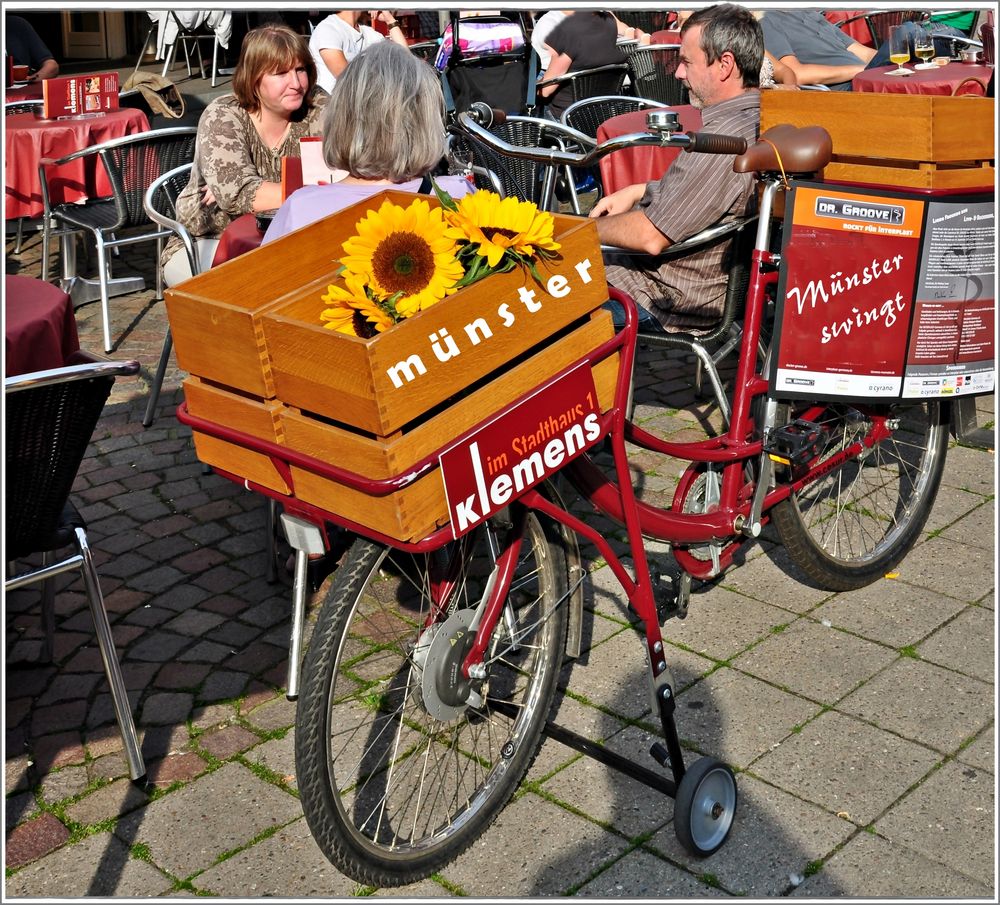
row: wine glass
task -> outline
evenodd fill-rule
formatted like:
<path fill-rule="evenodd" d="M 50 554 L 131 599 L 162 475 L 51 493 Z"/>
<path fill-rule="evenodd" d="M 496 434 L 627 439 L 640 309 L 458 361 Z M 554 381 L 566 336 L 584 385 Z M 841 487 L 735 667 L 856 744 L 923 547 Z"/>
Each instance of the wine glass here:
<path fill-rule="evenodd" d="M 896 69 L 887 71 L 887 75 L 910 75 L 910 71 L 903 66 L 910 58 L 909 43 L 906 30 L 898 26 L 893 28 L 890 34 L 890 47 L 889 60 L 897 65 Z"/>
<path fill-rule="evenodd" d="M 936 68 L 936 66 L 932 61 L 936 54 L 933 38 L 929 33 L 923 33 L 915 37 L 914 41 L 913 50 L 914 55 L 922 61 L 913 68 L 923 70 Z"/>

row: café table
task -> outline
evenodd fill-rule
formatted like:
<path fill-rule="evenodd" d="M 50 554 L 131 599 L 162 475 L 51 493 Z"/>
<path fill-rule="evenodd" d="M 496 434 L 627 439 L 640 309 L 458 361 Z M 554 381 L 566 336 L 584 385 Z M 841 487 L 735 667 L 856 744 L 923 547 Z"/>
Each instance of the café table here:
<path fill-rule="evenodd" d="M 215 267 L 260 246 L 264 233 L 258 227 L 255 213 L 248 213 L 236 218 L 226 227 L 221 237 L 211 267 Z"/>
<path fill-rule="evenodd" d="M 41 100 L 43 96 L 43 89 L 41 80 L 33 82 L 28 82 L 22 85 L 15 84 L 5 89 L 5 102 L 21 101 L 26 100 Z"/>
<path fill-rule="evenodd" d="M 650 182 L 660 178 L 680 152 L 679 148 L 647 146 L 640 146 L 618 150 L 602 158 L 599 163 L 604 190 L 607 195 L 629 185 Z M 610 118 L 598 127 L 597 138 L 599 143 L 621 135 L 646 132 L 646 109 Z M 698 130 L 701 126 L 701 114 L 695 107 L 684 105 L 671 108 L 677 112 L 682 131 Z"/>
<path fill-rule="evenodd" d="M 38 118 L 32 112 L 5 116 L 5 219 L 36 218 L 44 214 L 38 168 L 42 158 L 58 158 L 109 140 L 150 130 L 149 122 L 143 110 L 123 108 L 94 116 L 87 116 L 69 119 L 49 120 Z M 50 170 L 49 189 L 52 203 L 77 202 L 92 197 L 110 196 L 111 190 L 102 167 L 95 156 L 81 159 Z"/>
<path fill-rule="evenodd" d="M 851 88 L 856 92 L 938 95 L 950 96 L 957 90 L 960 96 L 970 95 L 982 96 L 994 69 L 986 65 L 950 62 L 946 65 L 924 70 L 910 70 L 910 76 L 887 75 L 895 66 L 879 67 L 863 71 L 854 77 Z"/>
<path fill-rule="evenodd" d="M 5 326 L 5 377 L 63 367 L 72 353 L 79 349 L 78 331 L 70 296 L 53 284 L 21 275 L 6 275 L 3 305 Z"/>

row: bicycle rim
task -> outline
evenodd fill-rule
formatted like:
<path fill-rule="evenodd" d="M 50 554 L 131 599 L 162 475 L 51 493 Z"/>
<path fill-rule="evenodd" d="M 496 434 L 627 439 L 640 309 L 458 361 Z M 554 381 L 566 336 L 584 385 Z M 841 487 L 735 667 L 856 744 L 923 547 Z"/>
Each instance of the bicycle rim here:
<path fill-rule="evenodd" d="M 795 563 L 822 586 L 832 590 L 847 590 L 869 584 L 897 564 L 915 543 L 931 509 L 943 473 L 948 441 L 948 426 L 941 403 L 933 402 L 897 406 L 865 407 L 842 404 L 826 406 L 820 417 L 810 416 L 827 430 L 826 447 L 819 461 L 826 461 L 857 442 L 869 442 L 876 425 L 886 424 L 892 429 L 889 436 L 823 475 L 774 508 L 772 518 L 784 544 Z M 795 416 L 797 407 L 785 407 L 778 424 Z"/>
<path fill-rule="evenodd" d="M 566 632 L 566 576 L 556 566 L 563 560 L 535 517 L 529 516 L 513 587 L 485 654 L 487 678 L 471 684 L 474 704 L 464 700 L 468 690 L 454 679 L 472 637 L 471 615 L 482 596 L 493 565 L 496 534 L 486 529 L 430 556 L 413 557 L 360 540 L 342 569 L 345 579 L 332 587 L 310 644 L 297 716 L 296 760 L 302 804 L 315 839 L 333 863 L 353 879 L 380 886 L 400 885 L 425 877 L 458 855 L 479 836 L 514 792 L 535 755 L 555 688 Z M 455 565 L 457 581 L 444 610 L 435 620 L 431 598 L 432 576 Z"/>

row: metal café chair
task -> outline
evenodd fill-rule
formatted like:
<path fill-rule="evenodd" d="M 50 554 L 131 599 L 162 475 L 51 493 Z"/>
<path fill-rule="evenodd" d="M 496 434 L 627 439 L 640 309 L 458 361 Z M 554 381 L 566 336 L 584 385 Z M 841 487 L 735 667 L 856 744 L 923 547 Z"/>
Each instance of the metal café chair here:
<path fill-rule="evenodd" d="M 572 103 L 586 98 L 621 94 L 625 79 L 630 72 L 626 63 L 614 63 L 603 66 L 568 72 L 562 75 L 537 83 L 537 89 L 552 85 L 562 86 L 558 90 L 569 92 Z"/>
<path fill-rule="evenodd" d="M 78 571 L 82 578 L 132 780 L 139 780 L 145 773 L 145 767 L 87 534 L 85 521 L 68 496 L 116 377 L 136 375 L 140 363 L 98 361 L 78 353 L 84 363 L 5 378 L 5 533 L 8 570 L 4 585 L 5 594 L 42 581 L 42 617 L 45 630 L 45 652 L 51 660 L 55 623 L 53 578 L 65 572 Z M 13 563 L 41 553 L 41 566 L 19 572 L 12 568 Z M 61 559 L 55 555 L 71 546 L 76 552 Z"/>
<path fill-rule="evenodd" d="M 57 233 L 62 239 L 63 288 L 72 293 L 71 286 L 80 278 L 76 271 L 74 234 L 81 231 L 92 235 L 96 242 L 105 352 L 112 349 L 109 306 L 110 289 L 113 283 L 107 251 L 124 245 L 150 241 L 156 241 L 158 255 L 169 232 L 149 220 L 143 205 L 143 197 L 148 186 L 161 174 L 193 159 L 197 131 L 195 127 L 172 127 L 123 137 L 86 148 L 57 159 L 42 158 L 39 171 L 44 211 L 42 257 L 42 280 L 49 279 L 49 257 L 51 237 Z M 83 203 L 53 203 L 49 180 L 52 168 L 85 157 L 97 157 L 103 167 L 112 191 L 111 196 L 88 200 Z M 162 297 L 162 274 L 157 266 L 157 298 Z"/>
<path fill-rule="evenodd" d="M 200 78 L 205 79 L 205 71 L 200 49 L 200 42 L 206 40 L 212 41 L 211 87 L 216 87 L 219 72 L 218 59 L 220 44 L 220 35 L 203 20 L 194 25 L 185 24 L 174 10 L 167 12 L 178 29 L 175 40 L 166 47 L 162 76 L 166 77 L 176 60 L 178 44 L 183 51 L 188 78 L 192 75 L 191 57 L 192 47 L 199 70 Z M 195 20 L 201 17 L 195 16 Z"/>
<path fill-rule="evenodd" d="M 675 74 L 680 61 L 679 54 L 680 46 L 672 44 L 648 44 L 626 48 L 625 52 L 629 73 L 629 91 L 637 97 L 651 99 L 670 106 L 683 105 L 688 103 L 688 92 L 682 81 Z"/>
<path fill-rule="evenodd" d="M 925 10 L 893 10 L 877 9 L 860 13 L 836 23 L 837 27 L 843 30 L 848 25 L 858 21 L 864 21 L 870 33 L 873 47 L 877 49 L 888 40 L 893 28 L 906 22 L 914 21 L 922 23 L 928 21 L 929 13 Z"/>

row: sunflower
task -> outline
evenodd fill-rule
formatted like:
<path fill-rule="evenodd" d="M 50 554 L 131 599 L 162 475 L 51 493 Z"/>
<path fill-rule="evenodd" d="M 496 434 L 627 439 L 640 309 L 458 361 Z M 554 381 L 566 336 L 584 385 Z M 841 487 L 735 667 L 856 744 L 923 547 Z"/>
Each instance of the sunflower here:
<path fill-rule="evenodd" d="M 345 288 L 335 284 L 329 286 L 327 292 L 321 299 L 332 307 L 323 310 L 320 316 L 325 328 L 351 335 L 369 338 L 377 333 L 383 332 L 394 324 L 395 320 L 382 304 L 370 298 L 366 292 L 363 278 L 345 272 Z"/>
<path fill-rule="evenodd" d="M 554 220 L 551 214 L 539 211 L 536 205 L 510 197 L 501 199 L 496 193 L 485 191 L 466 195 L 459 200 L 455 209 L 445 213 L 447 221 L 462 231 L 473 246 L 478 246 L 476 253 L 485 258 L 491 269 L 500 264 L 505 255 L 513 254 L 519 261 L 536 256 L 549 257 L 561 247 L 553 240 Z"/>
<path fill-rule="evenodd" d="M 445 223 L 440 209 L 432 209 L 424 199 L 416 199 L 406 209 L 386 200 L 377 211 L 370 211 L 356 226 L 357 234 L 344 243 L 345 256 L 340 260 L 348 272 L 362 277 L 373 297 L 386 300 L 400 318 L 409 317 L 456 291 L 456 284 L 465 272 L 456 255 L 459 232 Z"/>

